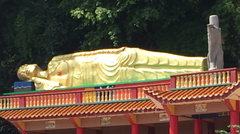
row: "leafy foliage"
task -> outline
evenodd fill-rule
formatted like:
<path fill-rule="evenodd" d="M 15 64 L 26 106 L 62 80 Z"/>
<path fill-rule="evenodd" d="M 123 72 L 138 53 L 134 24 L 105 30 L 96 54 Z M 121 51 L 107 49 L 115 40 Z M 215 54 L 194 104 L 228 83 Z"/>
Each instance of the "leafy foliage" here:
<path fill-rule="evenodd" d="M 240 126 L 238 125 L 228 125 L 228 128 L 234 127 L 232 128 L 237 128 L 236 132 L 239 134 L 240 133 L 239 130 Z M 216 133 L 223 134 L 231 134 L 231 133 L 224 130 L 215 130 Z"/>
<path fill-rule="evenodd" d="M 164 0 L 159 1 L 151 0 L 129 0 L 121 1 L 91 0 L 84 1 L 79 0 L 78 4 L 74 3 L 70 4 L 71 2 L 67 1 L 63 1 L 62 5 L 68 3 L 67 5 L 77 5 L 76 7 L 72 6 L 70 13 L 73 17 L 82 21 L 82 23 L 77 27 L 81 30 L 86 31 L 85 38 L 82 47 L 90 47 L 90 49 L 96 48 L 100 44 L 106 41 L 112 44 L 113 47 L 125 45 L 125 44 L 135 46 L 146 46 L 146 44 L 153 44 L 158 49 L 156 42 L 160 36 L 155 36 L 164 30 L 171 28 L 174 23 L 178 23 L 181 18 L 186 18 L 186 14 L 191 12 L 197 8 L 197 1 L 195 0 L 189 1 L 185 0 L 181 1 L 175 1 L 175 2 Z"/>

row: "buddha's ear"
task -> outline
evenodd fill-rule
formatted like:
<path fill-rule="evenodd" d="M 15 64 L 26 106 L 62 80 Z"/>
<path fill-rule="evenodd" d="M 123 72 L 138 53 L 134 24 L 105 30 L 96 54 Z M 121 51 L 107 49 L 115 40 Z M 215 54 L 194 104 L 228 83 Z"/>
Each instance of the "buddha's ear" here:
<path fill-rule="evenodd" d="M 26 75 L 27 77 L 26 73 L 27 69 L 25 68 L 27 68 L 26 64 L 21 66 L 20 66 L 17 71 L 17 75 L 19 79 L 25 81 L 27 79 Z M 25 79 L 25 77 L 26 77 L 26 78 Z"/>

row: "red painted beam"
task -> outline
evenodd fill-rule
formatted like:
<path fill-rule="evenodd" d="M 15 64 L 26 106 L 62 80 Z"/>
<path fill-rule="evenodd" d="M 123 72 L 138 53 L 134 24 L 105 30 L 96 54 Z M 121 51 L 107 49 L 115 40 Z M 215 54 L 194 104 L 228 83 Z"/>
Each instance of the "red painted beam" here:
<path fill-rule="evenodd" d="M 169 124 L 170 122 L 169 127 L 169 134 L 178 134 L 178 116 L 172 115 L 170 115 L 170 119 Z"/>
<path fill-rule="evenodd" d="M 194 134 L 202 134 L 202 120 L 198 119 L 194 119 Z"/>

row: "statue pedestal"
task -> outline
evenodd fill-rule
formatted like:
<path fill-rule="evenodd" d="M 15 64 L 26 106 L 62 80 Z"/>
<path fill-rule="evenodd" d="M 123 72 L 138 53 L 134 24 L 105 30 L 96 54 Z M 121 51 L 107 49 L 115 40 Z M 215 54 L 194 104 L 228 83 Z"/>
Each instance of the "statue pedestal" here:
<path fill-rule="evenodd" d="M 14 82 L 14 92 L 18 92 L 29 91 L 34 91 L 35 90 L 34 83 L 31 81 L 26 82 L 24 81 L 20 81 L 18 82 Z"/>

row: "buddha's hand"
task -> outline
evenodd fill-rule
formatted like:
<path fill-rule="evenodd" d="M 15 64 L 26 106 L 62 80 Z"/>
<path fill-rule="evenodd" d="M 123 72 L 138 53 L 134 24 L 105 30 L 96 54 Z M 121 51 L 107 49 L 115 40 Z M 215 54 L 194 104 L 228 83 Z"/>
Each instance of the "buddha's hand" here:
<path fill-rule="evenodd" d="M 38 89 L 53 90 L 57 88 L 58 88 L 62 87 L 62 83 L 58 82 L 52 81 L 45 79 L 34 77 L 32 79 L 34 83 L 36 88 Z"/>
<path fill-rule="evenodd" d="M 55 87 L 59 87 L 63 85 L 59 82 L 49 81 L 48 82 L 49 86 Z"/>

